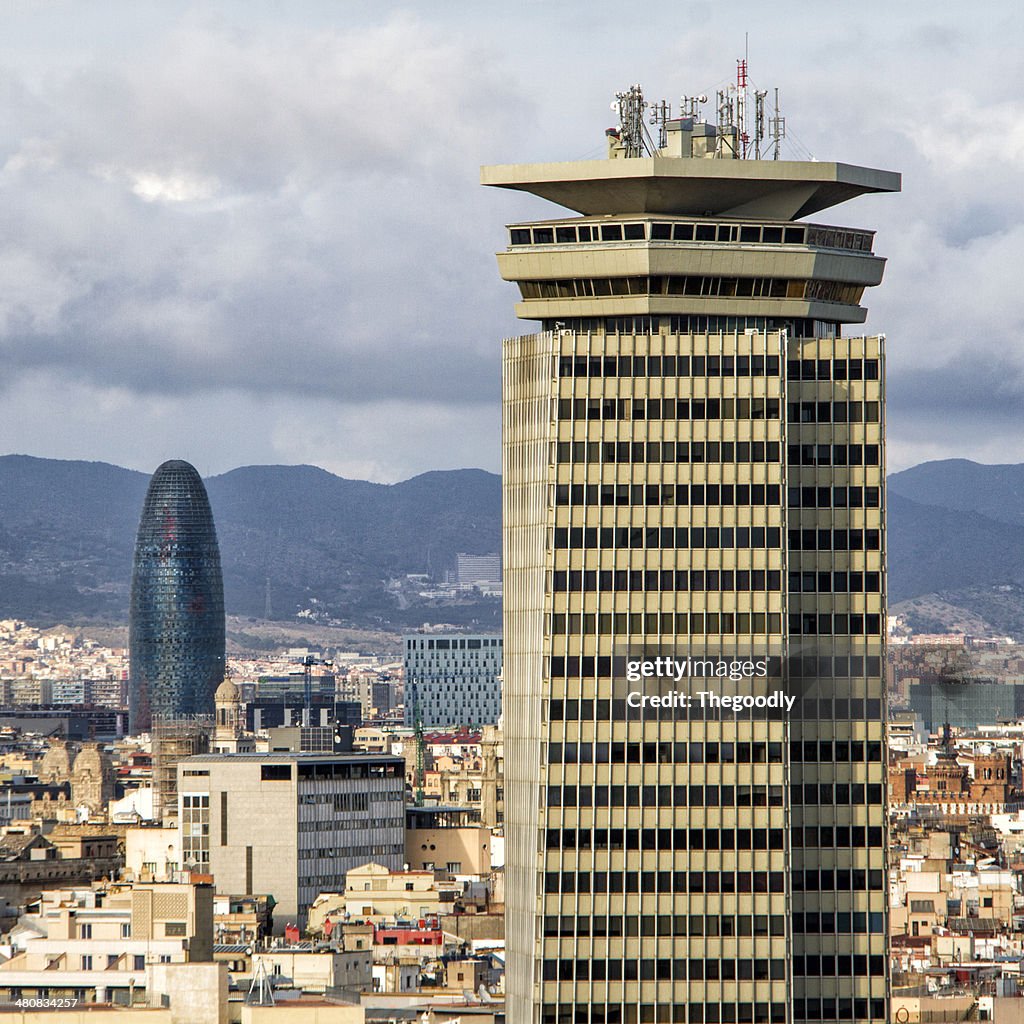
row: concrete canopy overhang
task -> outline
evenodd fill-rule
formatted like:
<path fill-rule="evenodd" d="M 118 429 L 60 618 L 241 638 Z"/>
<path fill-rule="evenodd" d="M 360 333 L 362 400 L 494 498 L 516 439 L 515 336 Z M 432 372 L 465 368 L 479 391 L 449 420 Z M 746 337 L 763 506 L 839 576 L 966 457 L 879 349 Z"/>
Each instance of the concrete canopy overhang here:
<path fill-rule="evenodd" d="M 900 191 L 901 179 L 898 173 L 838 163 L 647 157 L 551 163 L 484 166 L 481 170 L 481 184 L 528 192 L 584 215 L 651 215 L 749 218 L 791 220 L 807 216 L 867 193 Z"/>

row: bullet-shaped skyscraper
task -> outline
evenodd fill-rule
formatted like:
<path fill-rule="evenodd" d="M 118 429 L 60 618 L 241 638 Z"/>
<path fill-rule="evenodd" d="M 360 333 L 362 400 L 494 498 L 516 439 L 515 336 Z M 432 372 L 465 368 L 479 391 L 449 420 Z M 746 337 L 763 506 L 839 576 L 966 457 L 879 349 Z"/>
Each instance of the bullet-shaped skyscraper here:
<path fill-rule="evenodd" d="M 225 673 L 225 625 L 222 574 L 215 526 L 206 490 L 196 469 L 187 462 L 174 460 L 163 463 L 154 473 L 147 492 L 137 534 L 131 590 L 129 643 L 130 665 L 130 731 L 145 731 L 156 718 L 172 719 L 213 713 L 213 696 Z"/>
<path fill-rule="evenodd" d="M 652 138 L 639 86 L 619 95 L 620 126 L 607 132 L 608 159 L 483 168 L 483 184 L 533 193 L 580 215 L 509 225 L 508 247 L 497 256 L 501 275 L 520 287 L 519 317 L 540 322 L 540 331 L 503 342 L 503 428 L 508 1014 L 511 1024 L 633 1024 L 668 1021 L 707 1024 L 784 1024 L 793 1021 L 880 1021 L 887 1018 L 884 714 L 884 339 L 846 329 L 865 320 L 862 291 L 881 282 L 884 261 L 872 252 L 873 233 L 803 220 L 850 198 L 899 190 L 898 174 L 842 164 L 777 160 L 782 121 L 766 117 L 763 93 L 756 93 L 756 129 L 743 125 L 744 83 L 719 97 L 717 125 L 701 119 L 698 97 L 674 120 L 657 104 Z M 669 656 L 675 665 L 770 662 L 772 679 L 656 678 Z M 783 693 L 786 710 L 722 706 L 722 696 L 767 696 Z"/>

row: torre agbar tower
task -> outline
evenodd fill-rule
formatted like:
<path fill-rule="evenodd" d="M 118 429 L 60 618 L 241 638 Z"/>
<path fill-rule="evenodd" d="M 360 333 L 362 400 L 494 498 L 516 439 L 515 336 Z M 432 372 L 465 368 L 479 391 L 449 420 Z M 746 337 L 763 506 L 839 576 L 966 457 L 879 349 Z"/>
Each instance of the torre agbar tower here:
<path fill-rule="evenodd" d="M 497 255 L 501 276 L 520 287 L 517 315 L 541 330 L 503 342 L 503 413 L 508 1012 L 512 1024 L 691 1022 L 713 1024 L 888 1019 L 883 653 L 885 624 L 884 337 L 857 335 L 863 290 L 881 282 L 884 260 L 873 253 L 873 233 L 804 220 L 862 193 L 899 191 L 898 174 L 837 163 L 779 161 L 778 139 L 748 141 L 737 120 L 737 90 L 719 100 L 719 124 L 661 113 L 651 139 L 639 86 L 619 95 L 620 127 L 609 131 L 607 160 L 484 167 L 482 184 L 533 193 L 580 215 L 510 225 L 508 247 Z M 704 679 L 670 683 L 677 696 L 654 707 L 641 699 L 663 680 L 623 673 L 653 655 L 774 659 L 772 688 L 787 696 L 784 713 L 697 706 L 696 691 L 726 692 Z"/>

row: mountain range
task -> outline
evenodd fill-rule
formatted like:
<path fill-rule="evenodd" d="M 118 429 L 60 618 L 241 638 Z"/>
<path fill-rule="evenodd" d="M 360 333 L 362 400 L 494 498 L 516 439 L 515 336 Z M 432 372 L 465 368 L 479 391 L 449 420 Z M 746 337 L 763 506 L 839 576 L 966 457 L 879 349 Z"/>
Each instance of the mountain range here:
<path fill-rule="evenodd" d="M 224 575 L 226 607 L 231 614 L 264 617 L 269 602 L 272 617 L 291 619 L 301 612 L 312 618 L 403 629 L 430 620 L 495 627 L 500 623 L 500 601 L 478 598 L 445 603 L 443 609 L 417 599 L 415 587 L 403 586 L 407 574 L 427 574 L 440 579 L 459 553 L 482 554 L 500 551 L 500 477 L 478 470 L 430 472 L 393 485 L 347 480 L 312 466 L 251 466 L 205 480 L 216 524 Z M 133 544 L 149 475 L 101 463 L 60 461 L 13 455 L 0 457 L 0 616 L 15 616 L 41 623 L 85 618 L 122 620 L 127 614 Z"/>
<path fill-rule="evenodd" d="M 347 624 L 402 629 L 431 620 L 494 628 L 500 624 L 500 606 L 494 599 L 474 598 L 455 602 L 417 596 L 421 588 L 406 581 L 411 573 L 441 579 L 459 552 L 479 554 L 500 551 L 500 477 L 480 470 L 430 472 L 393 485 L 347 480 L 311 466 L 250 466 L 206 479 L 220 542 L 227 608 L 233 614 L 263 618 L 270 604 L 271 618 L 292 619 L 298 614 Z M 941 628 L 959 613 L 999 632 L 1024 638 L 1024 465 L 985 466 L 961 459 L 926 463 L 890 476 L 888 494 L 889 603 L 919 628 Z M 88 620 L 121 621 L 126 617 L 135 530 L 149 476 L 103 463 L 63 461 L 12 455 L 0 457 L 0 616 L 24 618 L 39 623 Z"/>

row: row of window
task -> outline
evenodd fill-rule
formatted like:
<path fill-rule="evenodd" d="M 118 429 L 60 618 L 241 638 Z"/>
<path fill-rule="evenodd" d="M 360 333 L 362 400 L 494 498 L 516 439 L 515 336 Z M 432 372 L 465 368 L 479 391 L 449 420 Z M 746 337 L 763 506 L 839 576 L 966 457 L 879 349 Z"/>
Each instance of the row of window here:
<path fill-rule="evenodd" d="M 781 572 L 777 570 L 557 570 L 552 573 L 552 593 L 574 593 L 677 592 L 695 591 L 744 593 L 781 590 Z M 880 593 L 880 572 L 837 571 L 832 572 L 792 572 L 788 574 L 788 588 L 790 593 Z"/>
<path fill-rule="evenodd" d="M 700 851 L 723 852 L 776 851 L 784 849 L 782 829 L 726 828 L 662 828 L 626 829 L 622 849 L 628 851 Z M 591 890 L 591 873 L 596 886 L 611 884 L 605 877 L 615 873 L 599 871 L 592 872 L 547 872 L 549 878 L 561 878 L 562 892 L 604 892 L 609 890 L 598 888 Z"/>
<path fill-rule="evenodd" d="M 785 959 L 716 959 L 712 961 L 676 959 L 646 959 L 639 962 L 580 958 L 581 959 L 544 960 L 542 977 L 544 981 L 630 980 L 685 981 L 689 980 L 764 981 L 785 979 Z"/>
<path fill-rule="evenodd" d="M 559 356 L 558 374 L 562 377 L 716 377 L 779 376 L 781 363 L 777 355 L 619 355 L 596 356 Z M 786 363 L 787 379 L 791 381 L 875 381 L 879 379 L 879 360 L 838 356 L 832 359 L 789 359 Z"/>
<path fill-rule="evenodd" d="M 734 1002 L 724 1005 L 700 1003 L 671 1005 L 666 1003 L 654 1004 L 632 1002 L 622 1006 L 617 1005 L 545 1004 L 541 1013 L 541 1024 L 684 1024 L 688 1021 L 712 1024 L 786 1024 L 786 1003 Z"/>
<path fill-rule="evenodd" d="M 787 359 L 787 380 L 792 381 L 839 381 L 858 380 L 877 381 L 879 377 L 879 359 L 846 358 L 836 357 L 830 359 Z"/>
<path fill-rule="evenodd" d="M 93 971 L 95 961 L 105 965 L 95 969 L 100 970 L 112 970 L 117 969 L 122 958 L 125 958 L 125 969 L 135 971 L 146 971 L 146 959 L 144 954 L 132 954 L 129 958 L 129 954 L 108 954 L 104 957 L 98 955 L 88 954 L 80 956 L 79 969 L 83 971 Z M 161 957 L 161 962 L 170 962 L 170 956 Z M 126 966 L 130 958 L 131 967 Z"/>
<path fill-rule="evenodd" d="M 569 893 L 592 894 L 643 893 L 648 895 L 693 894 L 778 893 L 785 891 L 785 871 L 598 871 L 544 871 L 544 891 L 548 894 Z M 880 868 L 852 868 L 841 871 L 848 885 L 836 885 L 836 891 L 881 892 L 885 889 L 885 872 Z M 868 922 L 845 920 L 840 922 L 845 931 L 863 931 Z M 782 840 L 781 829 L 773 828 L 768 831 L 779 844 Z M 608 926 L 613 929 L 621 924 L 622 919 L 610 918 Z M 690 850 L 719 848 L 706 846 L 689 846 Z M 609 937 L 630 933 L 607 931 Z M 878 846 L 882 845 L 881 826 L 878 830 Z M 782 846 L 760 847 L 754 848 L 779 850 Z M 690 828 L 690 835 L 701 833 L 699 829 Z M 605 920 L 600 916 L 593 916 L 591 922 Z M 686 829 L 676 829 L 676 833 L 686 833 Z M 806 913 L 804 918 L 813 918 L 814 914 Z M 589 920 L 582 913 L 579 921 Z M 799 931 L 813 931 L 813 928 L 803 928 Z M 709 934 L 706 925 L 702 934 Z M 763 834 L 765 829 L 754 829 Z M 677 845 L 676 849 L 688 849 Z M 658 849 L 672 849 L 664 846 Z"/>
<path fill-rule="evenodd" d="M 845 891 L 851 889 L 858 890 L 867 889 L 865 880 L 867 872 L 863 869 L 823 869 L 790 870 L 791 889 L 795 892 Z M 881 845 L 881 827 L 875 829 L 878 833 L 878 844 L 869 843 L 869 845 Z M 879 887 L 872 885 L 873 889 Z"/>
<path fill-rule="evenodd" d="M 779 484 L 665 484 L 556 484 L 555 489 L 555 506 L 582 505 L 598 506 L 661 505 L 779 505 L 781 492 Z"/>
<path fill-rule="evenodd" d="M 787 659 L 786 674 L 789 679 L 827 679 L 867 676 L 874 678 L 882 674 L 882 658 L 875 654 L 825 655 L 821 656 L 796 654 Z M 625 666 L 623 657 L 617 660 L 617 664 L 613 664 L 611 657 L 603 654 L 596 656 L 586 654 L 581 657 L 576 655 L 563 656 L 557 655 L 551 658 L 549 667 L 553 678 L 573 676 L 611 676 L 613 667 L 616 675 L 622 675 Z M 824 709 L 830 706 L 830 698 L 823 698 L 819 701 L 822 710 L 820 718 L 829 718 Z M 814 698 L 804 698 L 804 706 L 810 700 L 813 706 Z M 597 711 L 602 711 L 600 700 Z"/>
<path fill-rule="evenodd" d="M 650 399 L 632 399 L 632 408 L 625 408 L 622 400 L 612 398 L 596 399 L 567 399 L 559 399 L 559 416 L 563 419 L 620 419 L 752 419 L 779 418 L 779 400 L 762 398 Z M 880 403 L 876 401 L 787 402 L 787 418 L 791 424 L 818 424 L 875 423 L 879 422 Z M 558 457 L 560 462 L 569 461 L 567 449 L 563 449 L 567 457 Z M 582 457 L 573 461 L 585 461 Z"/>
<path fill-rule="evenodd" d="M 394 778 L 404 775 L 404 767 L 400 760 L 382 763 L 354 764 L 325 762 L 297 765 L 299 779 L 343 780 L 348 779 L 374 779 L 387 777 Z M 273 769 L 280 768 L 290 769 L 291 765 L 271 765 L 265 767 Z M 394 792 L 397 787 L 389 785 L 385 791 Z M 283 773 L 279 777 L 283 779 L 291 776 Z"/>
<path fill-rule="evenodd" d="M 751 333 L 766 334 L 785 331 L 790 338 L 811 339 L 834 339 L 840 336 L 840 326 L 837 322 L 801 317 L 771 317 L 744 315 L 671 314 L 659 316 L 644 315 L 609 317 L 572 317 L 564 319 L 542 319 L 542 330 L 552 332 L 572 331 L 581 334 L 645 335 L 667 332 L 676 335 L 726 335 L 734 337 Z"/>
<path fill-rule="evenodd" d="M 701 1002 L 687 1005 L 651 1004 L 605 1005 L 545 1004 L 541 1013 L 541 1024 L 784 1024 L 788 1020 L 786 1003 L 750 1002 L 743 1001 L 720 1004 Z M 885 999 L 845 998 L 800 998 L 792 1000 L 793 1019 L 803 1021 L 884 1021 L 888 1019 Z"/>
<path fill-rule="evenodd" d="M 349 859 L 360 858 L 372 858 L 402 856 L 404 852 L 404 843 L 392 844 L 367 844 L 343 847 L 336 855 L 324 854 L 327 859 L 342 857 Z M 329 882 L 344 881 L 344 873 L 334 876 L 315 871 L 308 874 L 300 873 L 297 877 L 297 882 L 300 887 L 321 887 Z M 304 851 L 300 849 L 298 853 L 299 859 L 322 859 L 317 855 L 317 851 Z M 320 888 L 316 891 L 333 891 Z"/>
<path fill-rule="evenodd" d="M 552 594 L 575 593 L 623 593 L 649 591 L 740 591 L 744 593 L 767 590 L 776 591 L 782 588 L 782 573 L 777 569 L 558 569 L 552 573 L 551 584 Z"/>
<path fill-rule="evenodd" d="M 712 764 L 781 764 L 785 760 L 782 742 L 746 742 L 690 741 L 599 742 L 583 741 L 579 742 L 550 742 L 548 748 L 548 763 L 682 764 L 687 763 Z M 562 701 L 552 700 L 551 704 L 552 718 L 558 704 L 566 704 L 568 712 L 574 710 L 575 700 Z M 585 699 L 581 704 L 591 703 Z"/>
<path fill-rule="evenodd" d="M 367 828 L 366 818 L 345 818 L 333 817 L 333 812 L 328 808 L 319 808 L 319 813 L 313 812 L 315 816 L 309 816 L 308 812 L 303 814 L 303 818 L 297 822 L 296 829 L 297 833 L 314 832 L 319 834 L 334 833 L 349 831 L 366 832 Z M 374 826 L 380 828 L 401 828 L 401 822 L 393 819 L 381 818 L 374 817 Z M 227 845 L 225 839 L 220 845 Z"/>
<path fill-rule="evenodd" d="M 780 373 L 780 356 L 774 355 L 614 355 L 599 356 L 565 355 L 559 357 L 558 372 L 559 377 L 743 377 L 762 376 L 777 377 Z"/>
<path fill-rule="evenodd" d="M 556 442 L 553 455 L 558 462 L 619 463 L 631 464 L 647 462 L 678 463 L 776 463 L 780 461 L 780 444 L 776 441 L 676 441 L 658 442 Z M 791 444 L 786 447 L 789 465 L 852 467 L 879 465 L 879 446 L 874 444 Z"/>
<path fill-rule="evenodd" d="M 876 976 L 884 974 L 884 959 L 881 955 L 847 954 L 823 954 L 817 955 L 796 956 L 791 958 L 793 974 L 814 977 L 825 977 Z"/>
<path fill-rule="evenodd" d="M 778 419 L 780 414 L 780 399 L 759 397 L 734 399 L 730 398 L 639 398 L 633 399 L 608 397 L 604 398 L 559 398 L 557 406 L 559 420 L 683 420 L 720 419 L 727 420 Z"/>
<path fill-rule="evenodd" d="M 791 847 L 830 851 L 837 847 L 846 847 L 852 845 L 858 848 L 863 848 L 865 831 L 862 826 L 797 826 L 791 828 L 790 839 Z M 881 848 L 882 842 L 880 837 L 876 845 Z"/>
<path fill-rule="evenodd" d="M 643 222 L 561 224 L 527 227 L 521 226 L 510 228 L 510 246 L 590 243 L 612 241 L 668 241 L 803 245 L 870 253 L 874 233 L 851 229 L 799 224 L 746 224 L 699 221 Z"/>
<path fill-rule="evenodd" d="M 452 638 L 426 639 L 406 638 L 406 649 L 410 651 L 415 649 L 424 650 L 479 650 L 485 648 L 502 648 L 502 637 L 487 637 L 485 638 Z"/>
<path fill-rule="evenodd" d="M 777 807 L 783 805 L 784 792 L 782 785 L 737 785 L 666 784 L 644 786 L 602 785 L 548 785 L 547 790 L 547 807 L 590 807 L 635 807 L 644 806 L 674 809 L 688 806 L 697 807 Z M 589 849 L 592 842 L 596 848 L 622 849 L 621 829 L 597 829 L 592 838 L 589 830 L 581 830 L 578 838 L 575 829 L 548 832 L 548 848 L 578 848 Z"/>
<path fill-rule="evenodd" d="M 789 678 L 808 678 L 857 677 L 866 674 L 873 677 L 880 674 L 880 658 L 873 655 L 863 656 L 851 655 L 819 658 L 811 657 L 789 660 Z M 554 656 L 550 658 L 549 667 L 552 678 L 579 676 L 609 677 L 613 674 L 613 660 L 611 656 L 586 656 Z M 621 658 L 614 668 L 618 674 L 624 667 Z M 818 702 L 825 706 L 829 698 Z M 599 701 L 597 711 L 604 710 Z M 649 633 L 656 633 L 654 629 L 644 630 Z"/>
<path fill-rule="evenodd" d="M 781 489 L 779 484 L 661 484 L 597 483 L 591 484 L 555 484 L 555 506 L 639 506 L 682 505 L 737 506 L 760 505 L 776 506 L 780 505 Z M 790 508 L 876 509 L 880 507 L 880 488 L 876 486 L 792 487 L 786 489 Z"/>
<path fill-rule="evenodd" d="M 549 721 L 613 721 L 674 719 L 680 708 L 637 708 L 629 706 L 625 699 L 555 699 L 550 702 Z M 876 698 L 805 698 L 795 703 L 790 716 L 792 721 L 840 720 L 844 721 L 877 720 L 881 715 L 881 700 Z M 864 661 L 878 662 L 878 658 L 836 657 L 834 661 L 842 671 L 834 673 L 813 673 L 817 678 L 848 677 L 859 677 L 864 674 L 861 668 L 852 669 L 849 663 L 856 662 L 862 667 Z M 594 659 L 586 655 L 584 658 L 556 659 L 561 665 L 566 659 L 575 663 L 582 661 L 582 666 L 591 676 L 593 668 L 597 667 L 600 675 L 611 675 L 611 659 L 597 658 L 598 666 L 594 665 Z M 852 760 L 861 760 L 859 756 L 853 755 Z M 840 748 L 837 743 L 837 759 Z M 574 711 L 578 704 L 579 712 Z"/>
<path fill-rule="evenodd" d="M 785 871 L 736 871 L 684 872 L 658 872 L 614 871 L 578 872 L 578 876 L 592 881 L 591 892 L 598 894 L 638 893 L 666 895 L 701 894 L 747 894 L 785 891 Z M 583 893 L 587 892 L 577 880 L 576 891 Z M 549 876 L 556 877 L 561 873 L 548 871 Z M 577 848 L 563 845 L 562 849 Z M 601 932 L 591 932 L 597 936 Z"/>
<path fill-rule="evenodd" d="M 750 613 L 686 612 L 556 613 L 551 616 L 551 635 L 586 636 L 626 636 L 636 634 L 659 634 L 663 636 L 724 635 L 757 635 L 778 633 L 781 625 L 781 615 L 777 613 Z M 879 636 L 881 628 L 881 615 L 874 613 L 791 613 L 788 618 L 788 634 L 792 636 Z"/>
<path fill-rule="evenodd" d="M 793 1020 L 821 1021 L 840 1020 L 866 1021 L 870 1010 L 870 1019 L 887 1020 L 885 999 L 844 998 L 820 998 L 792 999 Z M 691 1021 L 698 1022 L 699 1018 L 691 1016 Z M 708 1020 L 703 1024 L 714 1024 Z"/>
<path fill-rule="evenodd" d="M 607 917 L 600 915 L 591 916 L 579 915 L 545 915 L 543 925 L 545 937 L 632 937 L 662 935 L 671 935 L 673 928 L 672 919 L 663 916 L 653 917 L 646 915 L 613 915 Z M 763 937 L 784 935 L 784 918 L 780 915 L 729 915 L 719 917 L 719 937 Z M 628 892 L 653 891 L 653 887 L 645 885 L 644 889 L 626 888 Z M 647 879 L 651 872 L 643 872 L 643 878 Z M 629 884 L 637 884 L 634 878 Z M 632 876 L 637 872 L 626 872 Z"/>
<path fill-rule="evenodd" d="M 682 807 L 783 807 L 783 787 L 775 785 L 714 785 L 710 784 L 630 786 L 612 785 L 568 785 L 547 786 L 547 806 L 552 807 L 620 807 L 647 806 L 674 809 Z M 878 804 L 882 801 L 881 784 L 847 783 L 792 783 L 791 788 L 792 803 L 851 805 Z M 593 841 L 597 848 L 621 849 L 622 836 L 617 834 L 620 830 L 612 829 L 608 835 L 595 835 Z M 586 841 L 591 842 L 588 831 Z"/>
<path fill-rule="evenodd" d="M 645 634 L 676 637 L 702 635 L 721 635 L 736 636 L 778 634 L 781 630 L 782 618 L 780 613 L 740 612 L 668 612 L 656 613 L 638 612 L 624 613 L 555 613 L 551 619 L 551 635 L 622 636 Z"/>
<path fill-rule="evenodd" d="M 777 570 L 557 570 L 552 573 L 552 593 L 577 592 L 718 591 L 781 591 L 781 571 Z"/>
<path fill-rule="evenodd" d="M 857 762 L 861 761 L 882 762 L 882 745 L 880 741 L 842 740 L 791 740 L 790 745 L 790 763 L 808 763 Z"/>
<path fill-rule="evenodd" d="M 822 529 L 790 529 L 787 534 L 789 551 L 880 551 L 881 531 L 877 529 Z"/>
<path fill-rule="evenodd" d="M 844 423 L 879 422 L 880 405 L 879 401 L 825 401 L 811 402 L 787 402 L 787 419 L 793 423 Z"/>
<path fill-rule="evenodd" d="M 554 457 L 558 462 L 617 463 L 631 464 L 648 462 L 655 463 L 776 463 L 780 461 L 780 445 L 778 441 L 715 441 L 609 442 L 578 441 L 574 442 L 555 442 Z"/>
<path fill-rule="evenodd" d="M 632 296 L 669 296 L 743 298 L 767 298 L 788 300 L 834 302 L 852 305 L 859 303 L 863 295 L 864 285 L 831 280 L 689 274 L 674 274 L 558 279 L 518 280 L 522 298 L 526 300 Z"/>
<path fill-rule="evenodd" d="M 561 549 L 718 548 L 780 548 L 782 535 L 778 527 L 667 527 L 556 527 L 553 532 L 553 548 Z"/>
<path fill-rule="evenodd" d="M 650 741 L 607 744 L 602 742 L 583 741 L 576 743 L 550 742 L 548 749 L 548 763 L 711 764 L 780 764 L 784 761 L 782 744 L 775 741 L 734 742 L 730 741 Z M 881 741 L 845 740 L 794 740 L 789 744 L 789 759 L 791 763 L 880 762 L 882 758 Z M 590 699 L 550 700 L 550 718 L 554 720 L 577 719 L 583 712 L 585 717 L 593 717 L 594 701 Z M 628 792 L 629 803 L 639 803 L 642 793 Z M 608 700 L 597 700 L 599 716 Z M 646 803 L 646 789 L 643 794 Z"/>
<path fill-rule="evenodd" d="M 790 508 L 819 508 L 854 509 L 863 508 L 876 509 L 880 507 L 881 489 L 877 486 L 837 486 L 810 487 L 792 486 L 787 489 L 787 500 Z"/>
<path fill-rule="evenodd" d="M 882 628 L 881 616 L 877 614 L 841 613 L 825 613 L 791 613 L 788 618 L 788 635 L 793 636 L 801 635 L 806 636 L 881 636 Z"/>
<path fill-rule="evenodd" d="M 812 805 L 816 803 L 824 806 L 831 805 L 877 805 L 883 803 L 883 786 L 879 783 L 859 783 L 792 783 L 790 787 L 791 802 L 795 804 Z"/>
<path fill-rule="evenodd" d="M 736 872 L 660 871 L 643 871 L 609 872 L 609 892 L 642 893 L 692 893 L 699 894 L 734 893 L 751 889 L 737 889 L 737 885 L 763 885 L 763 882 L 737 882 Z M 854 892 L 881 891 L 883 887 L 883 873 L 881 869 L 829 869 L 820 871 L 790 872 L 792 888 L 796 891 L 816 892 L 821 891 Z M 582 914 L 578 917 L 565 917 L 559 926 L 565 934 L 572 935 L 574 924 L 580 936 L 629 934 L 625 932 L 609 932 L 604 917 L 591 918 Z M 882 844 L 882 828 L 869 829 L 869 845 L 878 846 Z M 596 931 L 592 927 L 592 921 L 601 923 Z M 549 831 L 548 849 L 552 848 Z M 739 872 L 746 877 L 751 872 Z M 762 887 L 752 891 L 765 891 Z"/>
<path fill-rule="evenodd" d="M 836 467 L 879 466 L 880 447 L 874 444 L 854 445 L 832 444 L 788 444 L 787 449 L 787 459 L 789 466 L 832 466 Z"/>

